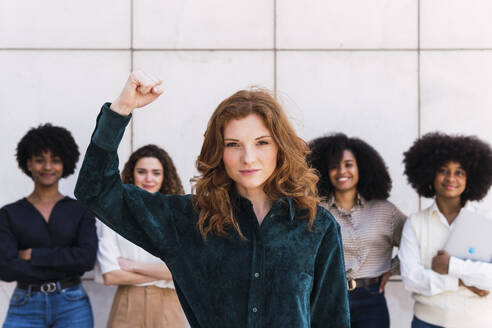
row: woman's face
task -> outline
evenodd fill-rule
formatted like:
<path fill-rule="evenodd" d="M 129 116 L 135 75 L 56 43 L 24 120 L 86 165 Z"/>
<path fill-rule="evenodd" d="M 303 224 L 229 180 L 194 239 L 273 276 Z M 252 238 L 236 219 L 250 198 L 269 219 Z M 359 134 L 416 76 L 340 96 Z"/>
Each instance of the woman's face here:
<path fill-rule="evenodd" d="M 34 155 L 27 161 L 27 165 L 28 169 L 31 173 L 32 178 L 35 184 L 42 186 L 47 187 L 57 184 L 63 174 L 63 162 L 59 156 L 53 155 L 52 151 L 48 151 L 38 155 Z"/>
<path fill-rule="evenodd" d="M 334 188 L 336 192 L 343 192 L 353 190 L 357 190 L 357 184 L 359 180 L 359 174 L 357 162 L 355 157 L 350 150 L 344 150 L 340 163 L 329 170 L 329 175 L 330 181 Z"/>
<path fill-rule="evenodd" d="M 447 198 L 460 198 L 462 193 L 465 191 L 466 187 L 467 180 L 467 176 L 466 172 L 463 168 L 460 163 L 451 161 L 442 165 L 436 172 L 433 185 L 436 193 L 436 197 Z"/>
<path fill-rule="evenodd" d="M 136 163 L 133 174 L 134 178 L 134 184 L 139 187 L 146 190 L 151 193 L 157 192 L 161 189 L 164 177 L 163 167 L 161 163 L 157 158 L 153 157 L 144 157 L 139 159 Z"/>
<path fill-rule="evenodd" d="M 271 133 L 265 125 L 261 117 L 256 114 L 251 114 L 246 117 L 241 119 L 235 119 L 228 122 L 224 129 L 224 144 L 223 161 L 227 175 L 235 182 L 239 193 L 244 196 L 262 187 L 267 179 L 271 176 L 275 169 L 277 164 L 277 160 L 278 146 L 272 137 Z"/>

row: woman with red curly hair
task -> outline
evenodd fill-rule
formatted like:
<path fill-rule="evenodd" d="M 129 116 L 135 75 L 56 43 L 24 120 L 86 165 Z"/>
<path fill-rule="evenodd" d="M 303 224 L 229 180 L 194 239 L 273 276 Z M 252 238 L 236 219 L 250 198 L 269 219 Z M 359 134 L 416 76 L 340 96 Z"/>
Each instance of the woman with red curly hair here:
<path fill-rule="evenodd" d="M 195 179 L 195 193 L 191 196 L 152 194 L 122 183 L 118 171 L 117 148 L 133 110 L 149 104 L 163 92 L 160 80 L 141 70 L 131 74 L 122 92 L 115 102 L 103 106 L 77 182 L 75 195 L 110 227 L 126 238 L 164 260 L 172 273 L 177 293 L 191 327 L 350 327 L 345 273 L 339 227 L 332 215 L 318 204 L 316 185 L 318 179 L 313 170 L 308 167 L 305 158 L 309 151 L 307 144 L 297 136 L 278 102 L 268 92 L 261 90 L 238 91 L 218 105 L 208 124 L 201 152 L 196 162 L 200 176 Z"/>

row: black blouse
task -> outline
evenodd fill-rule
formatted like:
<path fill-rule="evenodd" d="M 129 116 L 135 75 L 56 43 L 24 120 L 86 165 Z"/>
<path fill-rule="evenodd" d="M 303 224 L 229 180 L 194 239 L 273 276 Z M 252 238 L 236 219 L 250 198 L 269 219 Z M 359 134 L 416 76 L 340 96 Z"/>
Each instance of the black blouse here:
<path fill-rule="evenodd" d="M 41 214 L 27 199 L 23 198 L 0 209 L 0 279 L 7 281 L 16 281 L 26 283 L 40 283 L 73 279 L 92 269 L 95 262 L 97 250 L 97 239 L 94 216 L 89 212 L 77 201 L 69 197 L 65 197 L 56 203 L 47 223 Z M 25 260 L 18 258 L 18 250 L 32 249 L 31 260 Z"/>

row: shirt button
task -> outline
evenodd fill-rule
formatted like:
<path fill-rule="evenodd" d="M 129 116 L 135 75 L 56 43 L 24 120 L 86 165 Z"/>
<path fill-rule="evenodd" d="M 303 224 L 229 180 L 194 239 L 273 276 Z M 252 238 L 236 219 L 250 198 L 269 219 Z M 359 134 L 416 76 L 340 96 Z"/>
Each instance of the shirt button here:
<path fill-rule="evenodd" d="M 255 278 L 259 278 L 260 275 L 257 271 L 254 275 Z"/>
<path fill-rule="evenodd" d="M 258 310 L 256 307 L 253 307 L 252 310 L 255 314 Z"/>

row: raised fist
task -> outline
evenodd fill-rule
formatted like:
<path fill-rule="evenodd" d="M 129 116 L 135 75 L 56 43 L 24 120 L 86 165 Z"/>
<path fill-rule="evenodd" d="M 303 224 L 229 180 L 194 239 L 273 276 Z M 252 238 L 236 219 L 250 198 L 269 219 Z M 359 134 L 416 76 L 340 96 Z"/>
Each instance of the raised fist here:
<path fill-rule="evenodd" d="M 157 99 L 164 91 L 161 85 L 163 81 L 141 70 L 138 70 L 131 73 L 120 95 L 111 105 L 111 109 L 122 115 L 129 115 L 134 109 L 143 107 Z"/>

